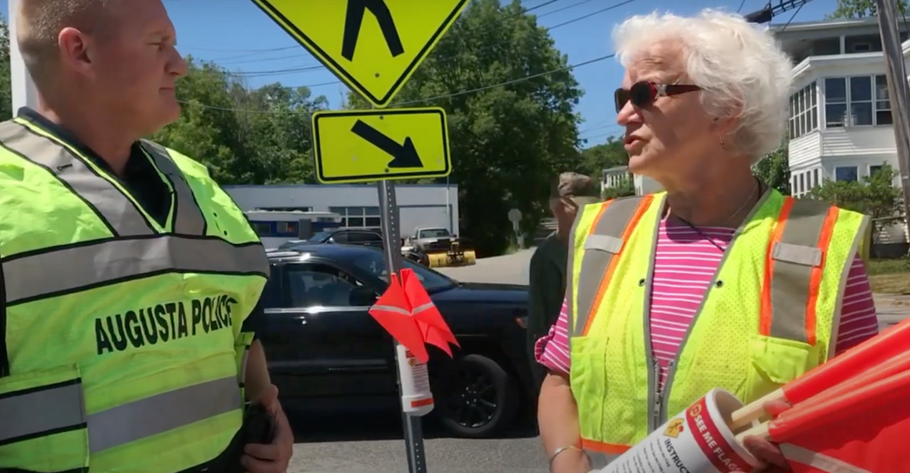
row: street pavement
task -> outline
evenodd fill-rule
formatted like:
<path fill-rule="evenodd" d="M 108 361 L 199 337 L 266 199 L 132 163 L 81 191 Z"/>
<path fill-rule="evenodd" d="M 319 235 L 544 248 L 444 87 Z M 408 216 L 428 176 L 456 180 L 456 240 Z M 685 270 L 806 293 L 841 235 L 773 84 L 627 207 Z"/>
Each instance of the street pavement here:
<path fill-rule="evenodd" d="M 306 436 L 298 438 L 289 473 L 407 473 L 407 458 L 398 415 L 372 415 L 330 419 L 291 415 L 296 432 L 307 432 Z M 471 440 L 449 438 L 429 425 L 426 433 L 425 450 L 428 473 L 544 473 L 548 471 L 546 458 L 541 449 L 536 433 L 532 427 L 517 430 L 499 439 Z M 440 268 L 441 272 L 459 281 L 493 283 L 528 284 L 528 267 L 533 250 L 523 250 L 514 254 L 478 260 L 476 265 L 458 268 Z M 910 296 L 890 296 L 876 295 L 876 303 L 882 328 L 888 327 L 910 316 Z"/>

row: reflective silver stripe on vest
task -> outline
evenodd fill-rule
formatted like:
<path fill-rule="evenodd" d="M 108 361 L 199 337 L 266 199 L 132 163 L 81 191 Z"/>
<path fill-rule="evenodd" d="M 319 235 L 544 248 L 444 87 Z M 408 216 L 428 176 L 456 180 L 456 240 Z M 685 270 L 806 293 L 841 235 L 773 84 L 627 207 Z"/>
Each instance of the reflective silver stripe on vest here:
<path fill-rule="evenodd" d="M 39 253 L 26 253 L 1 259 L 8 305 L 15 304 L 140 277 L 147 277 L 169 271 L 195 273 L 256 274 L 268 277 L 269 265 L 262 246 L 259 242 L 236 246 L 218 238 L 187 237 L 176 235 L 162 235 L 157 237 L 98 241 L 83 245 L 53 248 Z"/>
<path fill-rule="evenodd" d="M 23 125 L 10 121 L 0 123 L 0 141 L 6 148 L 39 165 L 45 167 L 95 210 L 106 223 L 110 231 L 116 236 L 132 236 L 151 235 L 155 233 L 139 210 L 120 190 L 109 181 L 101 177 L 83 161 L 72 154 L 67 148 L 48 138 L 36 134 Z"/>
<path fill-rule="evenodd" d="M 819 201 L 804 199 L 796 199 L 792 206 L 779 242 L 775 243 L 771 251 L 771 257 L 775 260 L 770 283 L 772 317 L 769 336 L 803 342 L 808 342 L 808 335 L 806 329 L 806 310 L 809 301 L 812 270 L 822 262 L 822 249 L 818 248 L 818 244 L 830 204 Z M 852 257 L 847 263 L 852 265 Z"/>
<path fill-rule="evenodd" d="M 570 318 L 569 330 L 570 338 L 582 335 L 586 324 L 596 300 L 598 290 L 612 260 L 622 247 L 622 236 L 625 229 L 635 214 L 644 197 L 636 196 L 611 201 L 608 206 L 599 217 L 593 230 L 586 240 L 579 278 L 579 285 L 577 289 L 577 306 L 574 321 Z M 570 248 L 570 254 L 574 252 L 574 248 Z M 570 270 L 575 267 L 571 265 Z"/>
<path fill-rule="evenodd" d="M 83 409 L 82 385 L 76 384 L 28 392 L 17 396 L 0 398 L 0 415 L 4 421 L 0 425 L 0 444 L 33 438 L 74 429 L 86 425 L 88 432 L 90 453 L 95 453 L 218 416 L 242 408 L 240 394 L 235 377 L 231 376 L 152 396 L 86 416 Z"/>
<path fill-rule="evenodd" d="M 93 414 L 88 416 L 89 452 L 95 453 L 201 421 L 242 408 L 242 404 L 236 378 L 231 376 L 156 395 Z"/>
<path fill-rule="evenodd" d="M 147 140 L 140 140 L 141 145 L 152 158 L 157 169 L 169 177 L 176 195 L 174 233 L 192 235 L 204 235 L 206 226 L 205 220 L 184 175 L 173 161 L 166 149 L 160 145 Z"/>
<path fill-rule="evenodd" d="M 19 393 L 14 392 L 0 395 L 0 445 L 38 437 L 82 428 L 86 423 L 82 395 L 82 386 L 77 380 L 36 389 L 29 389 Z"/>

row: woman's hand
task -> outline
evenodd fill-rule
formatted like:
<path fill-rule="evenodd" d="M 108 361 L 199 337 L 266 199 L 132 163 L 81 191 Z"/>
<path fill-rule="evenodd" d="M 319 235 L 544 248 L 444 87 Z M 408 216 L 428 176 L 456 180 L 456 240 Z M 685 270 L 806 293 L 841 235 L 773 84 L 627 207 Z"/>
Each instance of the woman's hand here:
<path fill-rule="evenodd" d="M 760 437 L 751 436 L 744 439 L 744 444 L 745 448 L 763 464 L 763 465 L 752 471 L 766 473 L 774 473 L 791 472 L 792 470 L 787 461 L 781 452 L 778 446 Z"/>
<path fill-rule="evenodd" d="M 752 472 L 771 473 L 778 473 L 791 472 L 792 469 L 778 446 L 761 437 L 753 436 L 748 436 L 743 441 L 744 447 L 755 457 L 763 464 Z M 767 403 L 763 409 L 774 417 L 781 412 L 789 408 L 789 404 L 779 401 Z"/>

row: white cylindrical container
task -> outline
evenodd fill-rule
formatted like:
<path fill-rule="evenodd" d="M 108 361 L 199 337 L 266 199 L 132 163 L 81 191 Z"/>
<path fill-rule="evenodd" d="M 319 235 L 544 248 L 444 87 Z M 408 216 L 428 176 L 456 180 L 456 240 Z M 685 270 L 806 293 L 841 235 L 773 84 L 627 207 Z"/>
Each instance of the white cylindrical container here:
<path fill-rule="evenodd" d="M 732 413 L 743 406 L 742 402 L 726 391 L 714 389 L 681 413 L 673 418 L 599 472 L 602 473 L 727 473 L 739 471 L 748 472 L 760 463 L 736 440 L 733 433 L 726 425 Z"/>
<path fill-rule="evenodd" d="M 419 417 L 430 413 L 434 407 L 434 402 L 430 386 L 427 365 L 421 362 L 403 345 L 396 343 L 396 358 L 398 366 L 402 404 L 402 409 L 406 414 Z"/>

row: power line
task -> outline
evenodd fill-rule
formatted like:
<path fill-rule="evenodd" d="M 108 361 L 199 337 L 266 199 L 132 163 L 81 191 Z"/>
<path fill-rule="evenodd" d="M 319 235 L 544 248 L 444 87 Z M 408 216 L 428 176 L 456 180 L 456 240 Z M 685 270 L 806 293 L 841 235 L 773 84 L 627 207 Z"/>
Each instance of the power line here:
<path fill-rule="evenodd" d="M 796 16 L 797 16 L 805 4 L 806 3 L 802 3 L 796 10 L 787 22 L 780 31 L 780 33 L 783 33 Z"/>
<path fill-rule="evenodd" d="M 537 15 L 537 18 L 541 18 L 553 14 L 573 8 L 585 4 L 595 0 L 582 0 L 582 1 L 554 10 Z"/>
<path fill-rule="evenodd" d="M 499 83 L 467 90 L 399 104 L 395 104 L 396 107 L 402 107 L 470 94 L 492 89 L 498 87 L 510 85 L 560 72 L 574 69 L 606 60 L 615 57 L 615 54 L 610 54 L 568 66 Z M 208 109 L 237 112 L 246 113 L 254 113 L 277 114 L 284 113 L 271 110 L 253 110 L 211 106 L 195 102 L 185 101 L 178 101 L 185 104 L 196 106 Z M 328 85 L 340 82 L 333 82 L 320 85 Z"/>
<path fill-rule="evenodd" d="M 306 66 L 299 68 L 290 68 L 267 71 L 243 71 L 235 72 L 232 74 L 248 77 L 253 77 L 273 75 L 283 75 L 325 69 L 324 66 Z M 607 7 L 566 21 L 549 27 L 543 27 L 544 31 L 549 32 L 553 30 L 576 22 L 581 21 L 637 1 L 638 0 L 625 0 Z M 523 11 L 522 14 L 540 7 L 554 3 L 562 0 L 552 0 Z M 564 9 L 583 4 L 592 0 L 587 0 L 562 8 Z M 273 50 L 278 51 L 292 49 L 295 47 L 281 47 Z M 484 34 L 497 31 L 497 28 L 490 28 L 489 31 L 483 31 Z M 254 61 L 259 62 L 269 60 L 260 58 Z M 503 43 L 511 43 L 511 41 L 503 41 Z M 494 45 L 493 48 L 497 47 L 502 45 Z M 261 51 L 270 51 L 268 50 L 258 50 Z M 549 13 L 554 13 L 558 10 Z M 537 17 L 546 15 L 544 14 Z"/>

